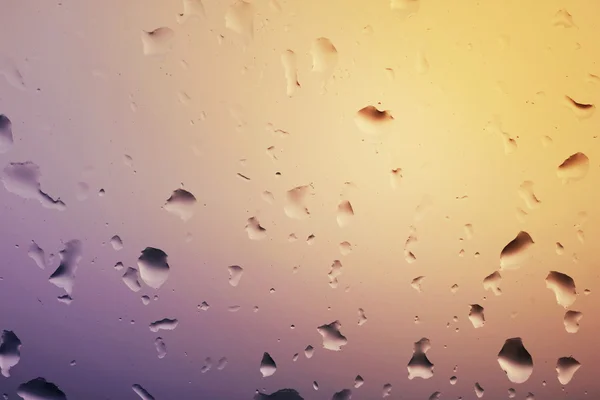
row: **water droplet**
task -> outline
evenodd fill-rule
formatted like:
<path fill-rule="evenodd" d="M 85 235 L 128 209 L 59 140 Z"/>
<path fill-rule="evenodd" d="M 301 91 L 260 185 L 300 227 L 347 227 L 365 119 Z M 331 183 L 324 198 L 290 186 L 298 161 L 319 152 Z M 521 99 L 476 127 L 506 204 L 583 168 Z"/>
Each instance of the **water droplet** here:
<path fill-rule="evenodd" d="M 349 225 L 354 215 L 354 211 L 352 206 L 350 202 L 345 200 L 338 203 L 337 214 L 336 218 L 339 227 L 345 227 Z"/>
<path fill-rule="evenodd" d="M 134 292 L 137 292 L 141 290 L 141 285 L 139 281 L 140 276 L 138 270 L 134 268 L 129 267 L 123 275 L 122 278 L 123 282 L 127 285 L 128 288 Z"/>
<path fill-rule="evenodd" d="M 559 166 L 557 170 L 557 177 L 562 180 L 563 184 L 565 184 L 583 179 L 587 175 L 589 168 L 589 158 L 584 154 L 579 152 L 574 154 L 569 157 L 561 164 Z"/>
<path fill-rule="evenodd" d="M 260 365 L 260 371 L 262 375 L 262 377 L 267 377 L 271 376 L 275 373 L 277 368 L 276 365 L 275 361 L 273 359 L 269 354 L 270 353 L 265 352 L 263 355 Z"/>
<path fill-rule="evenodd" d="M 428 400 L 439 400 L 441 397 L 442 392 L 436 391 L 429 396 Z"/>
<path fill-rule="evenodd" d="M 235 265 L 228 267 L 229 276 L 229 284 L 234 287 L 236 287 L 239 283 L 243 273 L 243 268 L 239 266 Z"/>
<path fill-rule="evenodd" d="M 484 290 L 490 290 L 497 296 L 501 295 L 502 293 L 500 286 L 500 285 L 502 278 L 501 274 L 497 271 L 496 271 L 484 278 L 483 283 Z"/>
<path fill-rule="evenodd" d="M 533 393 L 531 392 L 529 392 L 526 397 L 525 400 L 535 400 L 535 397 Z"/>
<path fill-rule="evenodd" d="M 354 388 L 359 388 L 364 384 L 364 380 L 362 376 L 358 375 L 357 375 L 354 380 Z"/>
<path fill-rule="evenodd" d="M 451 376 L 449 382 L 451 385 L 455 385 L 456 384 L 458 380 L 456 376 L 452 376 L 452 378 Z"/>
<path fill-rule="evenodd" d="M 173 319 L 165 318 L 164 319 L 155 321 L 155 322 L 150 323 L 149 327 L 150 331 L 154 332 L 155 333 L 159 331 L 160 330 L 173 330 L 177 327 L 178 323 L 179 323 L 177 319 Z"/>
<path fill-rule="evenodd" d="M 474 305 L 470 305 L 469 319 L 475 328 L 479 328 L 483 327 L 485 323 L 484 312 L 484 308 L 477 304 L 472 304 Z"/>
<path fill-rule="evenodd" d="M 429 378 L 433 377 L 434 364 L 430 362 L 425 353 L 430 349 L 431 345 L 429 339 L 423 338 L 414 343 L 413 355 L 407 366 L 408 374 L 408 378 L 411 380 L 415 378 L 429 379 Z"/>
<path fill-rule="evenodd" d="M 347 345 L 347 338 L 340 333 L 341 323 L 337 321 L 317 327 L 317 330 L 323 339 L 323 348 L 334 351 L 340 351 L 342 346 Z"/>
<path fill-rule="evenodd" d="M 26 199 L 30 199 L 39 201 L 43 207 L 63 211 L 66 209 L 66 205 L 59 198 L 55 200 L 49 195 L 42 191 L 40 182 L 41 172 L 39 166 L 32 162 L 28 161 L 20 163 L 11 163 L 4 168 L 2 179 L 5 189 L 9 192 Z"/>
<path fill-rule="evenodd" d="M 247 225 L 244 227 L 247 233 L 250 240 L 264 240 L 267 236 L 266 229 L 262 227 L 256 217 L 252 217 L 247 220 Z"/>
<path fill-rule="evenodd" d="M 133 386 L 132 384 L 132 390 L 143 400 L 155 400 L 155 398 L 145 389 L 142 386 L 138 384 L 134 384 Z"/>
<path fill-rule="evenodd" d="M 557 303 L 565 308 L 569 307 L 575 302 L 577 294 L 574 280 L 568 275 L 555 271 L 551 271 L 545 279 L 546 287 L 554 292 Z"/>
<path fill-rule="evenodd" d="M 221 370 L 225 369 L 228 363 L 228 359 L 225 357 L 223 357 L 219 359 L 217 363 L 217 370 Z"/>
<path fill-rule="evenodd" d="M 29 381 L 20 385 L 17 390 L 17 395 L 21 397 L 24 400 L 67 400 L 65 393 L 61 391 L 59 387 L 53 383 L 49 382 L 43 378 L 39 377 Z"/>
<path fill-rule="evenodd" d="M 5 114 L 0 114 L 0 154 L 6 153 L 13 147 L 14 141 L 12 130 L 12 124 L 9 118 L 4 115 Z"/>
<path fill-rule="evenodd" d="M 44 250 L 37 245 L 33 240 L 32 243 L 29 248 L 27 255 L 34 261 L 39 268 L 44 269 L 45 269 L 46 265 L 46 259 Z"/>
<path fill-rule="evenodd" d="M 523 262 L 529 257 L 528 250 L 535 243 L 527 232 L 520 231 L 514 239 L 505 246 L 501 252 L 500 257 L 500 270 L 514 269 L 518 269 Z"/>
<path fill-rule="evenodd" d="M 350 389 L 344 389 L 340 391 L 335 393 L 334 394 L 331 400 L 350 400 L 352 396 L 352 393 Z"/>
<path fill-rule="evenodd" d="M 361 308 L 358 309 L 358 314 L 359 318 L 358 321 L 358 325 L 361 326 L 367 322 L 367 318 L 363 309 Z"/>
<path fill-rule="evenodd" d="M 119 251 L 123 249 L 123 243 L 121 238 L 117 235 L 111 237 L 110 242 L 111 245 L 115 251 Z"/>
<path fill-rule="evenodd" d="M 242 36 L 247 40 L 252 39 L 254 34 L 254 25 L 255 9 L 252 4 L 243 0 L 236 0 L 227 10 L 225 16 L 225 27 Z"/>
<path fill-rule="evenodd" d="M 313 381 L 313 388 L 316 392 L 319 388 L 317 381 Z"/>
<path fill-rule="evenodd" d="M 395 78 L 395 73 L 393 69 L 391 68 L 385 68 L 385 71 L 386 75 L 390 81 L 393 81 Z"/>
<path fill-rule="evenodd" d="M 553 26 L 557 27 L 570 28 L 574 26 L 575 26 L 572 16 L 566 9 L 561 9 L 556 12 L 552 22 Z"/>
<path fill-rule="evenodd" d="M 418 13 L 420 6 L 420 0 L 390 0 L 390 6 L 391 10 L 395 12 L 399 17 L 403 18 L 408 18 L 412 17 Z"/>
<path fill-rule="evenodd" d="M 161 359 L 165 357 L 167 353 L 166 345 L 164 341 L 161 337 L 157 337 L 154 342 L 157 353 L 159 359 Z"/>
<path fill-rule="evenodd" d="M 315 72 L 322 73 L 325 80 L 333 73 L 338 61 L 338 53 L 336 48 L 328 38 L 320 37 L 313 41 L 311 49 L 312 63 L 312 71 Z"/>
<path fill-rule="evenodd" d="M 141 296 L 141 298 L 143 305 L 148 305 L 150 302 L 150 297 L 146 295 L 142 295 L 144 296 Z"/>
<path fill-rule="evenodd" d="M 556 243 L 556 253 L 559 255 L 563 255 L 564 253 L 564 247 L 561 243 L 557 242 Z"/>
<path fill-rule="evenodd" d="M 4 377 L 10 377 L 10 370 L 19 363 L 21 355 L 20 351 L 22 344 L 20 340 L 13 331 L 3 330 L 0 340 L 0 371 Z"/>
<path fill-rule="evenodd" d="M 519 186 L 518 193 L 521 198 L 526 204 L 529 209 L 534 209 L 538 208 L 541 203 L 534 193 L 533 188 L 533 182 L 529 181 L 525 181 Z"/>
<path fill-rule="evenodd" d="M 0 75 L 3 75 L 6 80 L 10 85 L 16 89 L 21 90 L 26 90 L 26 86 L 24 78 L 21 72 L 15 63 L 15 62 L 5 57 L 0 56 Z"/>
<path fill-rule="evenodd" d="M 345 241 L 343 242 L 341 242 L 339 246 L 340 252 L 343 256 L 349 255 L 352 251 L 352 246 L 349 242 Z"/>
<path fill-rule="evenodd" d="M 579 120 L 590 118 L 594 114 L 595 110 L 595 106 L 592 104 L 580 103 L 568 96 L 565 96 L 565 104 L 568 108 L 572 110 L 572 111 Z"/>
<path fill-rule="evenodd" d="M 574 375 L 581 366 L 581 365 L 575 358 L 571 357 L 562 357 L 557 360 L 556 370 L 558 377 L 559 382 L 563 385 L 567 385 L 572 379 Z"/>
<path fill-rule="evenodd" d="M 521 338 L 512 338 L 506 340 L 498 355 L 498 362 L 503 371 L 506 373 L 507 377 L 511 382 L 520 384 L 528 380 L 533 372 L 533 360 L 531 356 L 524 346 Z"/>
<path fill-rule="evenodd" d="M 199 310 L 203 311 L 207 311 L 210 307 L 210 306 L 207 302 L 203 301 L 198 307 Z"/>
<path fill-rule="evenodd" d="M 58 253 L 61 261 L 59 266 L 49 278 L 49 282 L 62 289 L 70 296 L 72 292 L 75 281 L 75 275 L 78 268 L 78 264 L 81 259 L 82 245 L 80 241 L 76 240 L 71 240 L 65 244 L 64 248 Z"/>
<path fill-rule="evenodd" d="M 541 140 L 544 147 L 548 147 L 553 144 L 553 139 L 549 136 L 543 136 Z"/>
<path fill-rule="evenodd" d="M 309 211 L 305 204 L 307 196 L 310 194 L 310 186 L 306 185 L 302 186 L 299 186 L 287 191 L 286 196 L 287 203 L 284 207 L 284 212 L 289 218 L 302 220 L 307 218 L 311 215 Z"/>
<path fill-rule="evenodd" d="M 474 230 L 472 224 L 466 224 L 464 227 L 465 235 L 468 240 L 470 240 L 473 238 Z"/>
<path fill-rule="evenodd" d="M 208 358 L 205 358 L 203 367 L 201 368 L 200 372 L 203 374 L 211 370 L 213 365 L 212 359 L 210 357 L 206 357 Z"/>
<path fill-rule="evenodd" d="M 264 201 L 270 204 L 273 204 L 275 200 L 273 195 L 272 193 L 268 191 L 264 191 L 261 196 Z"/>
<path fill-rule="evenodd" d="M 485 392 L 483 387 L 477 382 L 476 382 L 474 386 L 474 390 L 477 397 L 479 398 L 483 397 L 483 396 Z"/>
<path fill-rule="evenodd" d="M 161 27 L 151 31 L 142 31 L 141 36 L 143 50 L 143 54 L 147 56 L 157 56 L 167 54 L 171 49 L 174 41 L 175 33 L 171 28 L 165 27 Z"/>
<path fill-rule="evenodd" d="M 390 173 L 390 184 L 392 188 L 394 190 L 399 188 L 403 177 L 401 168 L 395 168 L 397 169 L 392 169 Z"/>
<path fill-rule="evenodd" d="M 313 346 L 310 345 L 306 347 L 304 351 L 305 357 L 308 359 L 312 358 L 314 354 L 314 350 Z"/>
<path fill-rule="evenodd" d="M 383 110 L 381 111 L 374 106 L 370 105 L 359 110 L 356 114 L 354 120 L 359 130 L 365 134 L 374 136 L 386 133 L 389 129 L 394 119 L 389 110 Z"/>
<path fill-rule="evenodd" d="M 167 254 L 163 251 L 156 248 L 148 247 L 144 249 L 139 257 L 137 262 L 141 278 L 145 284 L 155 289 L 159 289 L 167 280 L 169 276 L 170 268 L 169 264 L 167 262 Z"/>
<path fill-rule="evenodd" d="M 296 91 L 301 88 L 301 86 L 298 80 L 297 63 L 296 55 L 293 51 L 288 49 L 282 53 L 281 58 L 282 63 L 284 70 L 284 74 L 286 82 L 286 93 L 288 97 L 292 97 Z"/>
<path fill-rule="evenodd" d="M 195 212 L 195 208 L 197 201 L 193 194 L 183 189 L 176 189 L 166 201 L 166 202 L 163 206 L 164 210 L 177 216 L 185 222 L 192 218 Z"/>
<path fill-rule="evenodd" d="M 189 19 L 193 17 L 197 18 L 201 18 L 205 16 L 205 12 L 203 4 L 200 0 L 183 0 L 183 11 L 177 18 L 179 23 L 183 24 Z"/>
<path fill-rule="evenodd" d="M 341 275 L 342 263 L 338 260 L 334 260 L 334 261 L 331 266 L 330 272 L 328 274 L 329 281 L 329 285 L 334 289 L 338 287 L 338 282 L 337 278 Z"/>
<path fill-rule="evenodd" d="M 385 398 L 391 396 L 392 386 L 390 383 L 385 383 L 387 384 L 384 384 L 382 392 L 382 397 Z"/>
<path fill-rule="evenodd" d="M 417 292 L 421 293 L 422 291 L 422 285 L 423 281 L 425 278 L 425 276 L 421 276 L 414 278 L 411 282 L 411 287 L 413 287 Z"/>
<path fill-rule="evenodd" d="M 458 289 L 459 289 L 459 285 L 457 284 L 453 284 L 450 289 L 451 293 L 453 294 L 457 293 Z"/>
<path fill-rule="evenodd" d="M 508 391 L 508 397 L 510 398 L 514 398 L 516 396 L 516 392 L 515 389 L 511 388 L 509 388 Z"/>

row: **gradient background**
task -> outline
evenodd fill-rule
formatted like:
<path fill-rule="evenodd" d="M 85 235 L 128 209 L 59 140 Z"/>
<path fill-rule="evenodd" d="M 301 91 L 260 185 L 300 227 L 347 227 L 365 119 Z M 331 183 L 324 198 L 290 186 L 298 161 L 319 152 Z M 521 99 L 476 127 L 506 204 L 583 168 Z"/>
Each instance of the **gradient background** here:
<path fill-rule="evenodd" d="M 0 15 L 0 53 L 3 69 L 15 64 L 26 86 L 19 88 L 0 75 L 0 112 L 12 119 L 15 147 L 0 157 L 1 163 L 33 161 L 42 168 L 42 190 L 68 204 L 66 212 L 51 210 L 1 189 L 0 329 L 13 330 L 23 343 L 21 360 L 8 379 L 0 376 L 0 390 L 16 400 L 16 386 L 39 375 L 55 383 L 72 399 L 137 399 L 130 385 L 139 383 L 158 399 L 251 399 L 256 389 L 296 388 L 305 399 L 330 399 L 334 392 L 351 387 L 357 373 L 365 377 L 366 385 L 354 391 L 353 399 L 380 398 L 384 383 L 393 384 L 391 399 L 425 399 L 436 390 L 445 398 L 474 398 L 473 385 L 479 381 L 489 398 L 505 398 L 511 386 L 522 400 L 531 391 L 539 398 L 595 399 L 600 393 L 596 374 L 600 359 L 597 337 L 600 281 L 594 244 L 598 237 L 598 114 L 581 121 L 563 103 L 565 94 L 584 104 L 598 102 L 600 86 L 587 76 L 600 74 L 597 27 L 600 4 L 579 1 L 421 2 L 418 14 L 405 20 L 392 11 L 388 0 L 282 1 L 279 13 L 265 0 L 255 0 L 254 39 L 247 41 L 225 27 L 225 13 L 232 1 L 203 0 L 206 16 L 178 24 L 182 1 L 61 1 L 5 0 Z M 32 239 L 49 254 L 58 252 L 72 238 L 84 243 L 71 306 L 56 301 L 63 292 L 47 281 L 57 264 L 41 271 L 26 254 Z M 169 255 L 170 279 L 160 290 L 129 291 L 112 265 L 119 261 L 131 267 L 146 246 L 158 247 Z M 550 269 L 566 273 L 592 295 L 579 297 L 572 308 L 584 314 L 578 334 L 567 334 L 562 323 L 564 312 L 543 282 Z M 502 297 L 483 290 L 482 279 L 498 268 L 500 251 L 522 229 L 535 240 L 531 259 L 520 270 L 503 272 Z M 521 336 L 536 365 L 530 380 L 518 386 L 508 381 L 495 359 L 506 338 Z M 367 140 L 352 121 L 357 110 L 380 103 L 395 116 L 394 133 L 380 141 Z M 310 46 L 317 37 L 329 38 L 340 54 L 334 73 L 323 91 L 321 77 L 311 71 Z M 429 337 L 435 374 L 431 380 L 408 380 L 406 368 L 415 341 Z M 199 199 L 195 217 L 186 223 L 160 208 L 181 183 Z M 162 58 L 143 55 L 140 33 L 167 26 L 175 30 L 174 49 Z M 285 191 L 308 183 L 315 187 L 306 204 L 312 215 L 305 221 L 292 220 L 284 214 Z M 591 161 L 586 179 L 564 186 L 556 175 L 556 167 L 574 152 L 584 152 Z M 348 342 L 341 352 L 326 351 L 316 327 L 339 319 Z M 289 48 L 297 54 L 300 89 L 289 98 L 280 55 Z M 571 355 L 583 365 L 563 391 L 554 372 L 557 358 Z M 336 222 L 336 206 L 342 198 L 350 201 L 356 213 L 351 225 L 341 229 Z M 517 191 L 523 181 L 532 181 L 541 206 L 529 211 Z M 243 227 L 254 215 L 267 230 L 267 240 L 250 241 Z M 402 252 L 412 224 L 417 231 L 416 263 L 408 265 Z M 263 352 L 269 352 L 278 364 L 276 375 L 263 379 L 258 369 Z M 472 303 L 485 307 L 486 327 L 475 330 L 467 318 Z M 149 332 L 148 323 L 167 317 L 181 321 L 174 331 Z M 485 128 L 493 124 L 517 140 L 518 150 L 505 155 L 502 136 Z M 327 274 L 335 258 L 344 264 L 338 289 L 329 287 Z M 229 359 L 226 369 L 200 373 L 205 357 Z M 572 14 L 575 27 L 554 26 L 554 14 L 563 7 Z M 229 286 L 227 266 L 237 264 L 245 269 L 239 287 Z M 390 169 L 402 168 L 404 177 L 398 190 L 390 188 Z M 158 335 L 166 341 L 168 355 L 159 361 L 153 344 Z M 78 181 L 92 188 L 88 200 L 76 200 Z M 425 275 L 422 294 L 409 287 L 412 278 Z M 115 253 L 108 240 L 120 234 L 125 249 Z M 420 53 L 428 59 L 429 71 L 420 74 L 416 65 Z M 339 242 L 351 242 L 353 253 L 341 256 Z M 474 238 L 465 241 L 464 224 L 473 224 Z M 309 343 L 317 349 L 311 360 L 301 354 Z M 364 308 L 368 322 L 358 327 L 358 308 Z M 276 197 L 272 206 L 260 197 L 266 189 Z M 284 138 L 269 131 L 267 124 L 290 133 Z M 144 307 L 141 294 L 160 297 Z M 268 146 L 276 146 L 277 162 L 266 154 Z M 564 256 L 554 252 L 557 240 L 566 247 Z M 204 300 L 212 306 L 204 313 L 195 308 Z M 123 162 L 124 153 L 133 157 L 133 168 Z M 191 97 L 186 105 L 178 99 L 181 91 Z M 577 241 L 577 229 L 585 232 L 585 244 Z M 529 213 L 522 221 L 517 218 L 518 207 Z M 553 138 L 551 146 L 542 146 L 544 135 Z M 311 234 L 317 237 L 311 247 L 304 240 Z M 459 377 L 456 386 L 448 384 L 451 375 Z M 293 232 L 300 240 L 287 242 Z M 456 295 L 448 289 L 458 283 Z M 395 70 L 391 80 L 385 69 Z"/>

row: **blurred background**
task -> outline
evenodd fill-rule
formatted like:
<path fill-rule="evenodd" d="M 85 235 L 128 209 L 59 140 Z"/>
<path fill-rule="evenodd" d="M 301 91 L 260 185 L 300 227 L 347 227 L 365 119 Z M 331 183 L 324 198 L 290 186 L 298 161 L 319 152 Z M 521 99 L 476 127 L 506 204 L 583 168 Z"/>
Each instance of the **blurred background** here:
<path fill-rule="evenodd" d="M 594 244 L 600 238 L 598 117 L 594 105 L 600 97 L 600 65 L 596 27 L 600 4 L 575 0 L 536 2 L 433 2 L 425 0 L 204 0 L 60 1 L 4 0 L 0 17 L 0 131 L 0 233 L 0 329 L 5 331 L 0 348 L 0 390 L 9 400 L 88 399 L 247 399 L 289 388 L 305 399 L 391 399 L 548 398 L 593 399 L 600 395 L 596 374 L 600 359 L 597 339 L 600 281 Z"/>

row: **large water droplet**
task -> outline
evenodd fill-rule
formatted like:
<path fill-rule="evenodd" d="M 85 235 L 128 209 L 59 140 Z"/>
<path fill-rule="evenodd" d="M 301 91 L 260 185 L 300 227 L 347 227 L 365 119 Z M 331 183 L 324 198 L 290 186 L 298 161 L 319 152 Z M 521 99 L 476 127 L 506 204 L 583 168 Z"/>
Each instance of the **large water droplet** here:
<path fill-rule="evenodd" d="M 475 328 L 479 328 L 483 327 L 485 323 L 484 312 L 484 308 L 478 304 L 474 304 L 470 306 L 469 319 Z"/>
<path fill-rule="evenodd" d="M 354 120 L 359 130 L 365 134 L 370 135 L 381 135 L 388 132 L 394 120 L 394 118 L 388 110 L 378 110 L 375 106 L 369 105 L 359 110 L 356 114 Z"/>
<path fill-rule="evenodd" d="M 276 371 L 277 367 L 275 362 L 269 353 L 265 352 L 263 355 L 260 365 L 260 371 L 262 375 L 262 377 L 268 377 L 273 375 Z"/>
<path fill-rule="evenodd" d="M 562 357 L 557 360 L 556 370 L 558 377 L 559 382 L 563 385 L 567 385 L 572 379 L 575 373 L 582 366 L 575 358 L 571 357 Z"/>
<path fill-rule="evenodd" d="M 28 161 L 20 163 L 11 163 L 4 168 L 2 179 L 4 185 L 7 191 L 26 199 L 30 199 L 39 201 L 43 207 L 63 211 L 66 209 L 66 204 L 59 199 L 54 199 L 46 193 L 42 191 L 40 182 L 41 172 L 39 166 L 32 162 Z"/>
<path fill-rule="evenodd" d="M 146 247 L 142 252 L 137 261 L 141 278 L 145 284 L 155 289 L 159 289 L 167 280 L 169 276 L 170 267 L 167 261 L 167 254 L 158 248 Z"/>
<path fill-rule="evenodd" d="M 247 225 L 246 223 L 245 229 L 248 235 L 249 239 L 254 240 L 262 240 L 267 237 L 267 233 L 266 229 L 261 226 L 260 223 L 256 217 L 252 217 L 247 220 Z"/>
<path fill-rule="evenodd" d="M 81 259 L 82 245 L 79 240 L 71 240 L 65 244 L 64 248 L 58 253 L 61 261 L 59 266 L 50 277 L 49 281 L 56 286 L 65 290 L 68 295 L 72 295 L 73 288 L 75 280 L 75 275 L 78 268 L 78 264 Z"/>
<path fill-rule="evenodd" d="M 505 246 L 501 252 L 500 257 L 500 270 L 513 269 L 518 269 L 529 256 L 528 251 L 534 243 L 531 237 L 527 232 L 520 231 L 514 239 Z"/>
<path fill-rule="evenodd" d="M 65 393 L 60 390 L 58 386 L 50 382 L 43 378 L 39 377 L 29 381 L 20 385 L 17 390 L 17 394 L 24 400 L 67 400 Z"/>
<path fill-rule="evenodd" d="M 140 278 L 139 271 L 133 267 L 129 267 L 123 275 L 122 278 L 123 282 L 127 285 L 128 288 L 134 292 L 137 292 L 141 290 L 141 285 L 139 279 Z"/>
<path fill-rule="evenodd" d="M 501 274 L 497 271 L 496 271 L 491 274 L 485 277 L 483 281 L 483 284 L 484 290 L 490 290 L 497 296 L 501 295 L 502 293 L 500 286 L 502 278 Z"/>
<path fill-rule="evenodd" d="M 434 369 L 434 364 L 431 363 L 425 353 L 430 349 L 431 345 L 429 339 L 423 338 L 414 343 L 413 355 L 407 366 L 408 374 L 408 378 L 411 380 L 415 378 L 429 379 L 429 378 L 433 377 Z"/>
<path fill-rule="evenodd" d="M 172 194 L 167 200 L 163 207 L 164 210 L 173 214 L 179 217 L 182 221 L 187 221 L 192 218 L 195 212 L 195 208 L 197 201 L 194 195 L 188 191 L 181 189 L 176 189 Z"/>
<path fill-rule="evenodd" d="M 583 179 L 587 175 L 589 168 L 589 158 L 584 154 L 579 152 L 572 155 L 560 164 L 557 170 L 557 177 L 562 180 L 563 184 L 565 184 Z"/>
<path fill-rule="evenodd" d="M 287 191 L 286 196 L 287 203 L 284 207 L 284 211 L 287 216 L 294 219 L 305 219 L 309 217 L 310 213 L 308 209 L 305 204 L 306 199 L 310 192 L 310 185 L 305 185 L 303 186 L 299 186 Z"/>
<path fill-rule="evenodd" d="M 178 325 L 179 321 L 176 319 L 163 318 L 165 319 L 160 320 L 150 323 L 149 327 L 150 331 L 154 332 L 155 333 L 159 331 L 160 330 L 174 330 Z"/>
<path fill-rule="evenodd" d="M 230 276 L 229 279 L 229 284 L 234 287 L 236 287 L 239 283 L 241 279 L 243 272 L 243 268 L 239 266 L 235 265 L 228 267 L 228 271 Z"/>
<path fill-rule="evenodd" d="M 255 10 L 252 4 L 243 0 L 236 0 L 227 10 L 225 16 L 225 27 L 242 36 L 247 40 L 252 39 L 254 34 L 254 22 Z"/>
<path fill-rule="evenodd" d="M 143 54 L 147 56 L 157 56 L 167 54 L 171 49 L 174 41 L 175 33 L 171 28 L 165 27 L 160 27 L 152 31 L 142 31 L 141 36 L 143 50 Z"/>
<path fill-rule="evenodd" d="M 18 364 L 20 360 L 20 351 L 22 343 L 15 333 L 11 331 L 4 330 L 0 339 L 0 371 L 4 377 L 10 377 L 10 369 Z"/>
<path fill-rule="evenodd" d="M 570 307 L 575 302 L 577 294 L 574 280 L 568 275 L 555 271 L 551 271 L 545 279 L 546 287 L 554 292 L 558 304 L 566 308 Z"/>
<path fill-rule="evenodd" d="M 521 338 L 512 338 L 506 340 L 498 355 L 497 359 L 500 366 L 507 376 L 510 381 L 514 383 L 523 383 L 528 380 L 533 372 L 533 360 L 531 356 L 524 346 Z"/>
<path fill-rule="evenodd" d="M 340 351 L 342 346 L 347 345 L 347 338 L 340 333 L 341 323 L 337 321 L 317 327 L 317 330 L 321 335 L 323 339 L 323 348 L 334 351 Z"/>
<path fill-rule="evenodd" d="M 563 320 L 564 325 L 565 329 L 568 333 L 577 333 L 580 327 L 579 322 L 583 317 L 583 313 L 578 311 L 569 310 L 565 314 Z"/>

